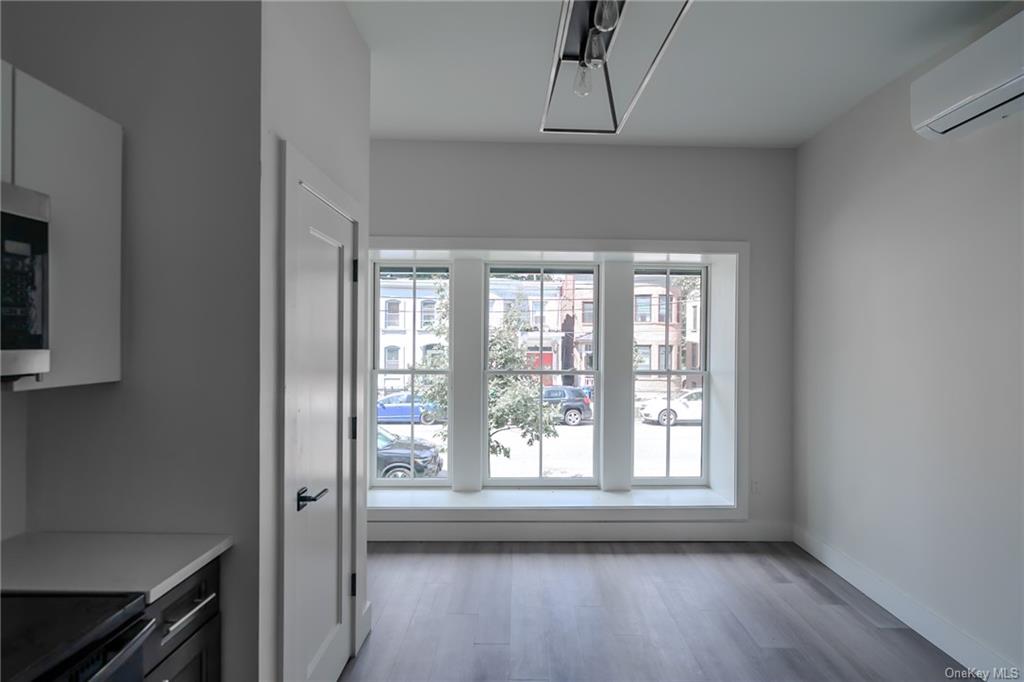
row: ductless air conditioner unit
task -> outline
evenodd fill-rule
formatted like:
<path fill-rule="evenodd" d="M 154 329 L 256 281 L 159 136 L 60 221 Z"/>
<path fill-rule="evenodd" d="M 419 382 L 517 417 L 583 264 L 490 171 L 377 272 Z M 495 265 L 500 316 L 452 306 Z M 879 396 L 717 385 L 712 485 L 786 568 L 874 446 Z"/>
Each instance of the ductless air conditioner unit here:
<path fill-rule="evenodd" d="M 916 133 L 928 138 L 938 138 L 963 134 L 987 125 L 992 122 L 1024 110 L 1024 12 L 1021 12 L 913 82 L 910 89 L 912 122 Z"/>

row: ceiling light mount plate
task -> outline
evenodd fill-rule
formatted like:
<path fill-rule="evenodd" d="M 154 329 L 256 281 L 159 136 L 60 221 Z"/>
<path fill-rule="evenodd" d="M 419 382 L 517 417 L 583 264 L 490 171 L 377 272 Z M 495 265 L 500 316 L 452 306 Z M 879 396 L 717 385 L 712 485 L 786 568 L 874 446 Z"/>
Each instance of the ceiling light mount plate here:
<path fill-rule="evenodd" d="M 578 98 L 573 95 L 572 84 L 578 68 L 590 68 L 585 62 L 585 49 L 588 37 L 595 26 L 595 14 L 600 0 L 563 0 L 557 30 L 552 64 L 540 129 L 541 133 L 592 135 L 616 135 L 620 133 L 652 76 L 666 49 L 694 0 L 663 0 L 653 3 L 636 0 L 618 0 L 619 20 L 611 30 L 599 32 L 606 49 L 603 66 L 593 68 L 595 79 L 594 97 Z M 653 28 L 650 21 L 644 22 L 640 16 L 635 24 L 631 24 L 631 15 L 636 16 L 637 10 L 626 12 L 635 5 L 655 6 L 670 11 L 652 35 L 629 35 L 628 41 L 631 46 L 638 45 L 638 39 L 658 46 L 652 57 L 637 64 L 635 59 L 616 60 L 615 45 L 622 42 L 621 34 L 630 34 L 631 28 L 642 33 Z M 621 109 L 617 108 L 615 94 L 629 91 L 631 83 L 636 85 L 628 99 L 620 99 Z M 613 64 L 624 68 L 616 71 L 617 77 L 613 78 L 611 68 Z"/>

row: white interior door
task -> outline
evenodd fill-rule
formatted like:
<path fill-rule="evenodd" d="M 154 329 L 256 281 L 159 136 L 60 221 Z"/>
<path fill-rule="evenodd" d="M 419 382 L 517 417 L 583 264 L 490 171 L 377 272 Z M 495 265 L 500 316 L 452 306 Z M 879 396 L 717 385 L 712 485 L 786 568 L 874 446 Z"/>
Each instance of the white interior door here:
<path fill-rule="evenodd" d="M 353 318 L 355 311 L 352 283 L 353 253 L 356 226 L 344 209 L 345 195 L 303 157 L 285 145 L 285 207 L 283 280 L 284 294 L 284 441 L 283 590 L 283 676 L 287 681 L 337 680 L 352 652 L 353 613 L 349 579 L 352 574 L 352 481 L 354 442 L 347 426 L 353 413 Z"/>

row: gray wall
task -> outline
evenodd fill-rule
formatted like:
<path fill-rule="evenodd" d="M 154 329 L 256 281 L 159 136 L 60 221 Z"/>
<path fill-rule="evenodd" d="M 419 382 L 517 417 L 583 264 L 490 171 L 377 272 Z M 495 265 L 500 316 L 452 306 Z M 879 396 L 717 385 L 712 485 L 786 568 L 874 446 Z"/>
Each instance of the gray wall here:
<path fill-rule="evenodd" d="M 959 139 L 927 141 L 909 127 L 909 86 L 913 73 L 874 93 L 799 150 L 796 310 L 795 536 L 809 547 L 840 562 L 874 588 L 872 595 L 967 665 L 988 666 L 1022 661 L 1021 395 L 1022 381 L 1022 147 L 1024 116 L 1004 121 Z"/>
<path fill-rule="evenodd" d="M 344 4 L 333 2 L 272 2 L 264 5 L 262 22 L 261 159 L 263 167 L 260 224 L 261 239 L 260 464 L 261 525 L 260 540 L 260 679 L 267 679 L 277 674 L 280 664 L 276 653 L 279 642 L 279 539 L 281 483 L 280 472 L 279 431 L 281 408 L 279 401 L 279 334 L 278 281 L 280 230 L 280 166 L 279 140 L 286 139 L 352 197 L 366 205 L 369 199 L 369 53 Z M 365 567 L 357 567 L 357 573 L 365 578 Z"/>
<path fill-rule="evenodd" d="M 29 399 L 28 524 L 31 529 L 219 532 L 233 534 L 237 544 L 223 559 L 224 670 L 228 680 L 256 679 L 258 531 L 259 249 L 259 112 L 260 6 L 254 3 L 2 3 L 2 58 L 124 126 L 123 382 L 38 392 Z"/>
<path fill-rule="evenodd" d="M 493 236 L 738 240 L 750 243 L 750 406 L 750 474 L 759 484 L 750 498 L 750 523 L 722 525 L 722 531 L 732 537 L 788 537 L 791 520 L 791 467 L 792 297 L 795 153 L 788 150 L 702 149 L 571 145 L 380 141 L 371 144 L 371 234 L 398 236 Z"/>
<path fill-rule="evenodd" d="M 0 394 L 0 407 L 2 411 L 0 418 L 0 431 L 2 438 L 0 445 L 0 478 L 2 482 L 0 515 L 2 519 L 2 538 L 7 538 L 26 531 L 27 493 L 27 406 L 28 396 L 7 391 Z"/>

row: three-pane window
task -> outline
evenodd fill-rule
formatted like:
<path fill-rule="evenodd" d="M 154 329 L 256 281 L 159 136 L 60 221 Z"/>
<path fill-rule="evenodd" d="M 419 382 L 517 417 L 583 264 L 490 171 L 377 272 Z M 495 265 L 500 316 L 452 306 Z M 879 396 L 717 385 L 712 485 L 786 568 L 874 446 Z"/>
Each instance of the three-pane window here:
<path fill-rule="evenodd" d="M 484 485 L 597 485 L 598 374 L 603 369 L 598 357 L 599 321 L 618 320 L 618 337 L 626 344 L 632 317 L 632 354 L 605 360 L 623 369 L 631 362 L 633 396 L 631 465 L 634 484 L 693 484 L 707 481 L 704 426 L 707 421 L 704 393 L 709 384 L 705 361 L 706 269 L 701 267 L 638 267 L 632 272 L 632 309 L 604 310 L 597 296 L 598 266 L 481 265 L 485 287 L 464 286 L 457 290 L 458 301 L 483 295 L 475 319 L 484 323 L 483 406 L 480 423 Z M 474 328 L 449 329 L 452 298 L 448 265 L 377 265 L 373 389 L 377 400 L 373 419 L 377 444 L 372 464 L 375 484 L 442 483 L 450 476 L 449 419 L 461 418 L 451 412 L 450 334 L 474 334 Z M 604 428 L 629 430 L 629 415 L 624 404 L 620 414 L 602 415 L 609 420 Z M 629 451 L 621 454 L 624 472 Z"/>

